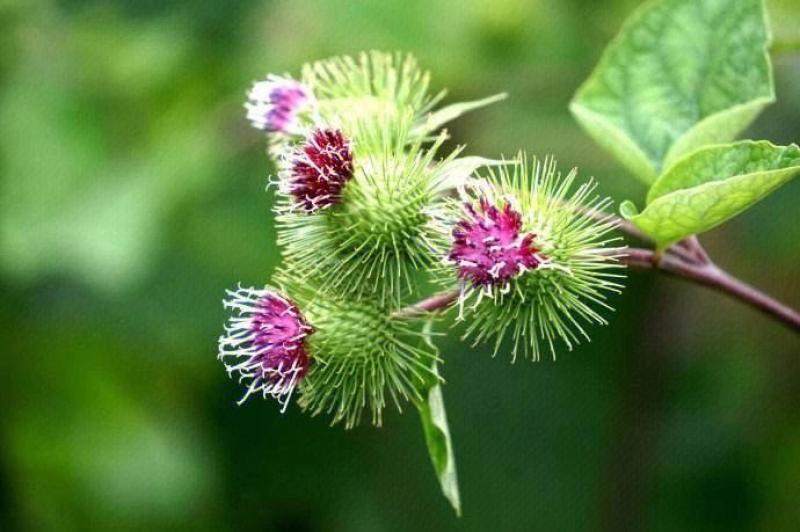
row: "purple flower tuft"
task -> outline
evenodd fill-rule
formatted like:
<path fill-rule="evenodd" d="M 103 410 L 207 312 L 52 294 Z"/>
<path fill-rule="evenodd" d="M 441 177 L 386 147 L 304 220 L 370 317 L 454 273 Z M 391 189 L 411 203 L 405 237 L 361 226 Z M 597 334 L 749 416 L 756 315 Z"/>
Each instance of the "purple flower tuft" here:
<path fill-rule="evenodd" d="M 458 222 L 452 234 L 453 242 L 449 258 L 458 268 L 458 277 L 469 280 L 476 287 L 487 287 L 503 285 L 516 276 L 527 270 L 537 268 L 542 262 L 539 250 L 534 244 L 535 234 L 529 233 L 521 236 L 522 216 L 507 203 L 502 210 L 491 204 L 485 198 L 481 198 L 477 207 L 469 203 L 465 205 L 466 218 Z"/>
<path fill-rule="evenodd" d="M 263 81 L 256 82 L 248 93 L 248 101 L 245 105 L 247 112 L 247 117 L 255 128 L 272 132 L 291 133 L 297 133 L 297 115 L 301 108 L 311 101 L 311 91 L 300 83 L 291 79 L 270 75 Z"/>
<path fill-rule="evenodd" d="M 228 291 L 229 299 L 224 301 L 225 307 L 236 311 L 236 315 L 230 317 L 228 324 L 225 328 L 226 334 L 220 337 L 218 358 L 223 361 L 229 374 L 238 373 L 240 382 L 246 383 L 247 391 L 239 403 L 243 403 L 251 394 L 260 391 L 264 397 L 273 396 L 285 408 L 294 389 L 307 373 L 310 365 L 310 358 L 306 344 L 306 337 L 313 333 L 313 329 L 305 320 L 296 305 L 275 291 L 268 289 L 260 290 L 240 288 L 234 291 Z M 232 357 L 232 364 L 226 361 Z"/>
<path fill-rule="evenodd" d="M 353 157 L 349 141 L 339 129 L 321 128 L 313 131 L 305 142 L 290 157 L 288 170 L 281 178 L 281 188 L 283 192 L 293 197 L 297 206 L 310 213 L 341 202 L 341 191 L 354 174 Z"/>

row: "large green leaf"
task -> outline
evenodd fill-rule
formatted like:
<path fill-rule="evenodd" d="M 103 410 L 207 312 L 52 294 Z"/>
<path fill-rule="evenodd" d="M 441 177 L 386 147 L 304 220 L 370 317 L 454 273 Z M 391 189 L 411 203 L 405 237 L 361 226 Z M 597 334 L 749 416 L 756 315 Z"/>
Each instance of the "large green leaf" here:
<path fill-rule="evenodd" d="M 753 120 L 765 105 L 774 101 L 771 65 L 767 51 L 770 39 L 762 0 L 656 0 L 644 4 L 626 23 L 620 33 L 607 48 L 594 72 L 578 91 L 571 105 L 571 111 L 591 136 L 645 183 L 652 183 L 664 168 L 698 147 L 730 141 Z"/>
<path fill-rule="evenodd" d="M 786 147 L 777 146 L 765 141 L 742 141 L 736 143 L 703 148 L 682 159 L 664 173 L 653 185 L 648 196 L 647 207 L 639 214 L 631 202 L 626 202 L 622 204 L 621 212 L 643 231 L 654 238 L 660 247 L 664 247 L 689 235 L 704 232 L 717 226 L 747 209 L 774 190 L 800 173 L 800 148 L 794 144 Z"/>

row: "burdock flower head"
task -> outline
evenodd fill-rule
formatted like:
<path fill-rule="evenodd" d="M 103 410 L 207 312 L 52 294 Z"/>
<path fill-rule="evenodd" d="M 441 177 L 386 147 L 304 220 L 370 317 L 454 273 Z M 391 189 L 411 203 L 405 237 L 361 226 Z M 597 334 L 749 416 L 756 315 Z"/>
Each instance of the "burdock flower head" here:
<path fill-rule="evenodd" d="M 296 134 L 299 129 L 298 116 L 312 101 L 311 91 L 304 85 L 292 79 L 273 75 L 269 75 L 266 79 L 255 83 L 247 95 L 249 100 L 245 105 L 247 112 L 247 117 L 255 128 L 276 133 Z"/>
<path fill-rule="evenodd" d="M 609 246 L 616 240 L 608 235 L 615 225 L 601 216 L 610 201 L 595 194 L 595 184 L 591 181 L 572 189 L 576 176 L 575 169 L 563 178 L 557 171 L 554 160 L 532 161 L 521 158 L 516 163 L 489 170 L 488 176 L 463 191 L 467 203 L 453 201 L 449 222 L 443 228 L 451 235 L 445 266 L 461 280 L 460 308 L 459 319 L 468 322 L 465 337 L 474 337 L 475 343 L 494 337 L 496 353 L 504 338 L 510 334 L 513 341 L 512 358 L 520 351 L 535 360 L 540 357 L 541 341 L 555 357 L 555 340 L 559 338 L 570 348 L 582 338 L 588 339 L 585 323 L 606 323 L 597 307 L 611 308 L 605 301 L 608 292 L 619 292 L 619 248 Z"/>
<path fill-rule="evenodd" d="M 404 131 L 380 127 L 363 127 L 352 145 L 352 153 L 344 132 L 328 129 L 317 130 L 306 143 L 290 155 L 280 176 L 277 225 L 278 241 L 295 275 L 314 282 L 324 289 L 338 292 L 348 296 L 374 298 L 382 303 L 399 301 L 402 296 L 414 291 L 413 272 L 434 266 L 439 261 L 432 240 L 440 236 L 430 214 L 443 207 L 443 199 L 459 184 L 464 182 L 476 167 L 493 162 L 479 157 L 458 158 L 459 149 L 442 159 L 437 158 L 437 152 L 446 138 L 441 134 L 430 146 L 422 147 L 422 141 L 408 142 L 408 130 L 412 116 L 406 115 Z"/>
<path fill-rule="evenodd" d="M 261 392 L 264 397 L 271 396 L 278 400 L 284 411 L 295 388 L 309 371 L 310 359 L 306 344 L 307 338 L 313 331 L 295 304 L 275 290 L 268 288 L 261 290 L 240 288 L 228 292 L 229 298 L 224 301 L 224 305 L 236 313 L 230 317 L 224 335 L 219 338 L 219 359 L 223 361 L 229 375 L 236 373 L 247 388 L 239 403 L 243 403 L 252 393 Z"/>
<path fill-rule="evenodd" d="M 317 287 L 299 281 L 288 270 L 280 270 L 275 278 L 301 306 L 316 332 L 307 341 L 314 363 L 299 387 L 298 405 L 312 415 L 322 414 L 331 416 L 332 423 L 343 423 L 346 428 L 352 428 L 367 416 L 375 426 L 381 425 L 385 409 L 393 404 L 400 412 L 406 403 L 422 401 L 426 389 L 442 380 L 433 368 L 438 359 L 438 354 L 420 320 L 392 318 L 392 308 L 375 301 L 353 299 L 333 292 L 322 291 Z"/>
<path fill-rule="evenodd" d="M 353 177 L 353 157 L 350 140 L 338 129 L 321 127 L 313 130 L 304 142 L 291 151 L 284 163 L 284 169 L 281 173 L 279 184 L 282 193 L 294 199 L 294 206 L 310 213 L 340 203 L 343 186 Z"/>
<path fill-rule="evenodd" d="M 534 241 L 536 235 L 532 232 L 522 233 L 522 215 L 507 202 L 501 207 L 490 204 L 486 198 L 480 197 L 477 206 L 470 202 L 465 204 L 465 218 L 459 221 L 452 233 L 453 239 L 449 258 L 458 268 L 458 276 L 470 282 L 476 287 L 504 286 L 513 278 L 527 270 L 536 268 L 544 261 Z"/>

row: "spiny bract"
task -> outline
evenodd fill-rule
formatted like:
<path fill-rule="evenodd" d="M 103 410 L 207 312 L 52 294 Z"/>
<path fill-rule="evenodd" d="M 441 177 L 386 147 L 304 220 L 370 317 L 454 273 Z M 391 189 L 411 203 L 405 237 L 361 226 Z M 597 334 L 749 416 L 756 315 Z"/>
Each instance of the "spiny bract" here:
<path fill-rule="evenodd" d="M 501 94 L 475 101 L 455 103 L 436 110 L 436 106 L 444 98 L 446 91 L 430 94 L 430 72 L 421 69 L 412 54 L 382 52 L 373 50 L 359 54 L 356 58 L 348 56 L 339 56 L 306 64 L 302 70 L 302 82 L 314 93 L 317 103 L 317 119 L 327 124 L 347 130 L 356 137 L 360 127 L 366 124 L 377 123 L 390 127 L 405 120 L 405 114 L 410 113 L 412 117 L 410 141 L 418 140 L 429 135 L 446 123 L 469 111 L 491 104 L 506 96 Z"/>
<path fill-rule="evenodd" d="M 368 411 L 373 425 L 381 425 L 383 409 L 391 402 L 401 411 L 404 402 L 421 400 L 426 389 L 440 380 L 433 367 L 438 356 L 420 322 L 392 318 L 392 309 L 373 302 L 358 301 L 327 293 L 321 294 L 308 285 L 299 286 L 292 278 L 285 285 L 288 293 L 299 302 L 315 333 L 307 339 L 313 363 L 299 386 L 299 405 L 313 415 L 323 414 L 332 415 L 332 423 L 343 422 L 348 429 L 360 422 L 365 411 Z M 277 275 L 278 280 L 289 279 L 283 271 Z"/>
<path fill-rule="evenodd" d="M 300 81 L 287 76 L 270 75 L 264 80 L 255 82 L 248 94 L 247 115 L 253 126 L 269 133 L 269 154 L 277 160 L 287 146 L 315 128 L 328 127 L 346 130 L 352 138 L 357 137 L 362 127 L 379 125 L 392 128 L 405 121 L 408 114 L 412 119 L 409 140 L 429 139 L 432 134 L 443 125 L 467 112 L 489 105 L 505 97 L 501 94 L 469 102 L 458 102 L 436 109 L 436 105 L 445 97 L 445 91 L 430 94 L 430 74 L 419 67 L 415 58 L 409 54 L 370 51 L 361 53 L 357 57 L 339 56 L 310 63 L 303 66 Z"/>

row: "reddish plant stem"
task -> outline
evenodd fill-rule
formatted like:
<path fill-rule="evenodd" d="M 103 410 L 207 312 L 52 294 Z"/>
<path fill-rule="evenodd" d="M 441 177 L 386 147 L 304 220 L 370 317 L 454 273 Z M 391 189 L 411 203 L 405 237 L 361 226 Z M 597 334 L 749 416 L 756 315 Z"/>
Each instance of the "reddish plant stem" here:
<path fill-rule="evenodd" d="M 752 286 L 738 279 L 720 268 L 710 261 L 693 263 L 689 262 L 671 253 L 666 253 L 661 260 L 650 264 L 649 268 L 654 268 L 664 272 L 713 289 L 754 308 L 800 333 L 800 313 L 794 309 Z M 648 268 L 648 266 L 629 264 L 633 267 L 639 267 Z"/>
<path fill-rule="evenodd" d="M 402 319 L 415 317 L 440 310 L 446 309 L 459 298 L 460 290 L 451 290 L 435 294 L 412 305 L 397 311 L 393 315 L 393 317 Z"/>
<path fill-rule="evenodd" d="M 632 268 L 646 270 L 656 270 L 713 289 L 756 309 L 800 333 L 800 313 L 752 286 L 738 279 L 716 266 L 708 257 L 696 239 L 689 239 L 666 250 L 662 255 L 652 250 L 639 248 L 628 248 L 618 260 Z M 410 318 L 445 309 L 451 306 L 459 298 L 459 289 L 439 293 L 398 311 L 393 316 L 400 318 Z"/>

